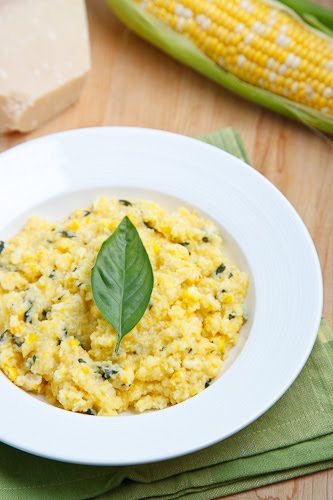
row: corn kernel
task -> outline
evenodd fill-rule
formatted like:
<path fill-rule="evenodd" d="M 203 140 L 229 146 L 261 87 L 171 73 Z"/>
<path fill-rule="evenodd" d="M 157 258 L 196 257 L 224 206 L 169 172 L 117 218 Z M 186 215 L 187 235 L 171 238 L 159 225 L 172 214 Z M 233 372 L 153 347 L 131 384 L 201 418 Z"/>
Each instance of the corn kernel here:
<path fill-rule="evenodd" d="M 78 340 L 72 338 L 72 339 L 69 340 L 69 344 L 71 347 L 75 347 L 79 346 L 79 344 Z"/>
<path fill-rule="evenodd" d="M 233 303 L 234 299 L 234 295 L 229 293 L 224 296 L 223 302 L 227 304 L 229 304 Z"/>
<path fill-rule="evenodd" d="M 155 242 L 152 246 L 155 253 L 156 254 L 158 255 L 160 253 L 160 249 L 158 245 L 157 245 Z"/>
<path fill-rule="evenodd" d="M 18 373 L 16 368 L 12 366 L 6 366 L 5 368 L 5 372 L 8 377 L 11 381 L 15 381 L 17 377 Z"/>
<path fill-rule="evenodd" d="M 33 343 L 37 340 L 37 335 L 32 333 L 33 334 L 29 334 L 26 339 L 25 343 L 28 345 L 32 344 Z"/>
<path fill-rule="evenodd" d="M 79 229 L 79 222 L 77 220 L 73 220 L 71 223 L 66 226 L 66 229 L 72 230 L 76 230 Z"/>

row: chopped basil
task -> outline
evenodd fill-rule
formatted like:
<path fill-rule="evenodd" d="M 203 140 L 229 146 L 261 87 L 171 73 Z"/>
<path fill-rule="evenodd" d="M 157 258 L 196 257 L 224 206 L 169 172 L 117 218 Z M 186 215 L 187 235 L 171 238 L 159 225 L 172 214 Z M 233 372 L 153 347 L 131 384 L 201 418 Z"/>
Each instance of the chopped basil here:
<path fill-rule="evenodd" d="M 62 330 L 62 337 L 58 339 L 58 345 L 59 345 L 67 338 L 68 334 L 67 328 L 65 327 L 63 327 Z"/>
<path fill-rule="evenodd" d="M 83 363 L 86 364 L 86 361 L 81 358 L 79 358 L 78 361 L 79 363 Z"/>
<path fill-rule="evenodd" d="M 85 210 L 84 213 L 83 217 L 86 217 L 90 215 L 91 213 L 91 211 Z"/>
<path fill-rule="evenodd" d="M 56 271 L 53 269 L 49 275 L 48 277 L 51 279 L 55 279 L 54 278 L 56 274 Z"/>
<path fill-rule="evenodd" d="M 89 409 L 84 413 L 88 415 L 92 415 L 96 416 L 97 414 L 93 409 Z"/>
<path fill-rule="evenodd" d="M 217 275 L 223 273 L 226 268 L 226 267 L 223 263 L 216 269 L 215 274 Z"/>
<path fill-rule="evenodd" d="M 0 342 L 2 342 L 5 338 L 5 336 L 8 335 L 6 334 L 11 332 L 9 330 L 5 330 L 0 336 Z"/>
<path fill-rule="evenodd" d="M 24 340 L 20 338 L 14 337 L 14 342 L 17 347 L 21 347 L 23 345 L 24 341 Z"/>
<path fill-rule="evenodd" d="M 191 243 L 184 241 L 186 242 L 180 242 L 179 244 L 185 247 L 189 246 L 190 244 Z"/>
<path fill-rule="evenodd" d="M 221 293 L 226 293 L 226 291 L 227 290 L 223 289 L 222 288 Z"/>
<path fill-rule="evenodd" d="M 40 318 L 42 318 L 38 320 L 43 321 L 47 319 L 47 315 L 50 311 L 50 308 L 49 310 L 45 309 L 44 308 L 40 314 Z"/>
<path fill-rule="evenodd" d="M 229 278 L 232 278 L 233 277 L 233 273 L 230 272 L 229 274 Z"/>
<path fill-rule="evenodd" d="M 0 240 L 0 255 L 4 249 L 5 245 L 4 241 Z"/>
<path fill-rule="evenodd" d="M 205 386 L 205 388 L 209 387 L 210 384 L 212 379 L 208 379 L 208 381 L 206 381 Z"/>
<path fill-rule="evenodd" d="M 65 327 L 63 327 L 62 330 L 62 334 L 61 338 L 58 339 L 58 344 L 59 346 L 62 342 L 63 341 L 67 338 L 68 334 L 67 328 Z"/>
<path fill-rule="evenodd" d="M 191 353 L 193 350 L 193 348 L 190 348 L 188 351 L 188 353 Z"/>
<path fill-rule="evenodd" d="M 236 316 L 234 313 L 230 313 L 228 317 L 230 321 L 231 320 L 234 319 Z"/>
<path fill-rule="evenodd" d="M 202 241 L 206 243 L 209 242 L 209 238 L 206 236 L 202 238 Z"/>
<path fill-rule="evenodd" d="M 132 206 L 132 203 L 130 201 L 123 199 L 119 199 L 119 203 L 122 205 L 127 206 Z"/>
<path fill-rule="evenodd" d="M 29 301 L 29 306 L 27 310 L 25 311 L 24 316 L 24 322 L 32 323 L 32 319 L 30 313 L 31 310 L 33 305 L 31 301 Z"/>
<path fill-rule="evenodd" d="M 71 231 L 62 230 L 61 232 L 60 230 L 60 234 L 65 237 L 68 238 L 74 238 L 77 236 Z"/>
<path fill-rule="evenodd" d="M 157 229 L 150 224 L 149 222 L 144 221 L 144 225 L 149 229 L 153 230 L 153 231 L 157 232 Z"/>
<path fill-rule="evenodd" d="M 48 313 L 51 312 L 51 309 L 43 309 L 41 313 L 38 314 L 38 320 L 41 321 L 45 321 L 47 318 Z"/>
<path fill-rule="evenodd" d="M 32 367 L 32 365 L 37 361 L 37 357 L 36 355 L 32 355 L 34 356 L 29 358 L 25 361 L 25 365 L 30 371 Z"/>
<path fill-rule="evenodd" d="M 101 365 L 99 366 L 98 367 L 98 372 L 102 377 L 102 378 L 106 380 L 110 379 L 113 375 L 117 374 L 118 372 L 117 370 L 109 369 L 111 368 L 104 367 Z"/>

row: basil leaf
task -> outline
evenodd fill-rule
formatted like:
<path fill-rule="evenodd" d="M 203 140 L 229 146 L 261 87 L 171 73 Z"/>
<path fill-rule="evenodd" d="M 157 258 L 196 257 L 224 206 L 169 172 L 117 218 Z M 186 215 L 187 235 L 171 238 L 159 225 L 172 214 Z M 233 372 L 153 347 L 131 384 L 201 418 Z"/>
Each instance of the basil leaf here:
<path fill-rule="evenodd" d="M 91 273 L 92 294 L 96 305 L 105 319 L 112 325 L 118 334 L 115 351 L 118 352 L 120 343 L 123 337 L 133 329 L 142 317 L 149 303 L 154 283 L 154 277 L 150 261 L 146 250 L 135 227 L 126 215 L 114 232 L 102 245 Z"/>

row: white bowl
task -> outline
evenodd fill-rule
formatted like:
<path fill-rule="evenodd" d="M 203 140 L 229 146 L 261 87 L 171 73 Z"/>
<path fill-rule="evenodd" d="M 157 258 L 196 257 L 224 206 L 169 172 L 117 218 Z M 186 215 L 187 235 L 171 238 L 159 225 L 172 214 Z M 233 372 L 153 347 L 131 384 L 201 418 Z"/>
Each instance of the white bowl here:
<path fill-rule="evenodd" d="M 241 333 L 241 342 L 229 356 L 222 374 L 211 386 L 193 398 L 167 409 L 140 414 L 126 414 L 115 417 L 96 417 L 68 412 L 54 407 L 16 387 L 0 373 L 1 441 L 25 451 L 49 458 L 76 463 L 103 465 L 118 465 L 151 462 L 183 455 L 223 440 L 255 420 L 280 398 L 296 378 L 309 356 L 317 334 L 322 310 L 322 278 L 317 254 L 307 230 L 292 206 L 272 184 L 252 168 L 228 153 L 194 139 L 162 131 L 124 127 L 118 128 L 103 127 L 68 131 L 36 139 L 0 154 L 0 239 L 7 239 L 20 228 L 29 215 L 38 214 L 47 218 L 60 219 L 76 207 L 89 205 L 98 195 L 104 194 L 122 198 L 153 198 L 167 208 L 189 205 L 197 208 L 219 223 L 229 252 L 241 268 L 249 272 L 251 283 L 247 299 L 250 318 Z"/>

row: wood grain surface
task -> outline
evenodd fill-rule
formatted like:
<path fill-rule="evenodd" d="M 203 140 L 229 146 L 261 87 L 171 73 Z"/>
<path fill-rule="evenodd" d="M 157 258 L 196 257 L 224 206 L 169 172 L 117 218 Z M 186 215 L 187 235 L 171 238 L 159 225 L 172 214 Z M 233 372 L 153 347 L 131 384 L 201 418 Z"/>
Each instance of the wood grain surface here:
<path fill-rule="evenodd" d="M 294 205 L 306 224 L 315 242 L 320 258 L 324 276 L 325 294 L 324 313 L 329 323 L 333 324 L 333 144 L 299 125 L 243 100 L 169 58 L 132 34 L 120 24 L 102 0 L 89 0 L 88 7 L 92 52 L 92 70 L 80 100 L 72 107 L 33 133 L 22 135 L 17 133 L 0 136 L 0 151 L 39 136 L 67 129 L 103 125 L 129 125 L 164 129 L 192 136 L 197 136 L 224 127 L 233 127 L 241 133 L 253 165 L 276 185 Z M 227 498 L 247 500 L 262 499 L 333 500 L 333 469 Z M 333 7 L 333 0 L 322 0 L 321 4 Z"/>

